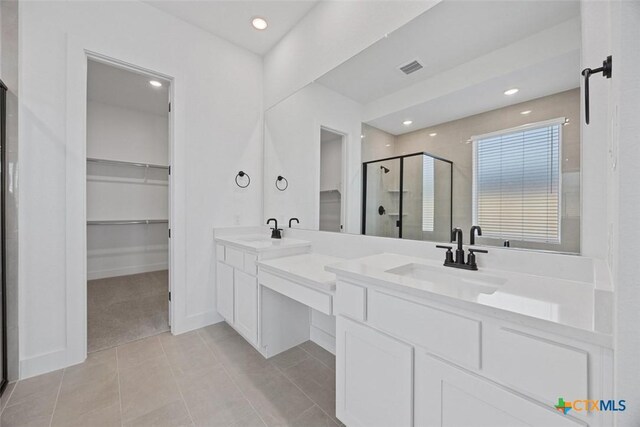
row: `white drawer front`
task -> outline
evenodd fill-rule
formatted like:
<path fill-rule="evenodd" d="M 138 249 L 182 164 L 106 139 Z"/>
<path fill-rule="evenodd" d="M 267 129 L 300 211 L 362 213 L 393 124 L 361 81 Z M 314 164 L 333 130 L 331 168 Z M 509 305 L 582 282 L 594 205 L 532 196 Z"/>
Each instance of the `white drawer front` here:
<path fill-rule="evenodd" d="M 484 364 L 487 375 L 506 385 L 530 395 L 547 404 L 554 404 L 560 396 L 566 399 L 575 399 L 598 398 L 588 394 L 588 353 L 583 350 L 507 328 L 501 328 L 497 327 L 485 330 L 484 349 Z"/>
<path fill-rule="evenodd" d="M 342 281 L 338 281 L 336 287 L 336 313 L 344 315 L 360 321 L 365 321 L 367 316 L 366 309 L 367 290 L 363 287 Z"/>
<path fill-rule="evenodd" d="M 261 271 L 259 278 L 260 284 L 303 304 L 328 315 L 332 315 L 332 302 L 333 296 L 313 289 L 267 272 Z"/>
<path fill-rule="evenodd" d="M 420 346 L 437 355 L 469 368 L 480 369 L 481 365 L 481 325 L 480 321 L 437 309 L 395 296 L 376 291 L 370 291 L 368 297 L 368 317 L 369 323 L 398 337 Z"/>
<path fill-rule="evenodd" d="M 225 254 L 225 262 L 235 268 L 242 270 L 244 267 L 244 253 L 241 251 L 230 247 L 226 247 Z"/>
<path fill-rule="evenodd" d="M 244 271 L 248 274 L 255 276 L 257 276 L 257 255 L 248 253 L 244 253 L 244 261 L 243 263 L 244 267 Z"/>

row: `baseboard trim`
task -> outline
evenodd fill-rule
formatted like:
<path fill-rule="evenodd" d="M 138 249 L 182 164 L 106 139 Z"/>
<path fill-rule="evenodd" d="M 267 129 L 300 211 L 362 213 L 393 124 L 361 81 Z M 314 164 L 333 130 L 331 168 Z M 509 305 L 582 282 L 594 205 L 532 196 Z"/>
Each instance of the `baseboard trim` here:
<path fill-rule="evenodd" d="M 83 361 L 68 361 L 69 356 L 68 349 L 60 349 L 51 352 L 25 359 L 20 361 L 20 369 L 19 376 L 21 380 L 65 368 Z"/>
<path fill-rule="evenodd" d="M 217 311 L 211 311 L 191 316 L 178 320 L 174 318 L 174 325 L 172 325 L 171 332 L 173 335 L 177 335 L 218 323 L 224 320 L 221 315 L 219 315 Z"/>
<path fill-rule="evenodd" d="M 114 277 L 136 274 L 144 273 L 163 270 L 168 270 L 168 263 L 158 263 L 156 264 L 152 264 L 137 266 L 125 267 L 114 269 L 102 270 L 90 272 L 87 273 L 87 279 L 91 280 Z"/>
<path fill-rule="evenodd" d="M 336 340 L 335 336 L 333 336 L 311 324 L 310 331 L 310 340 L 317 344 L 334 355 L 336 354 Z"/>

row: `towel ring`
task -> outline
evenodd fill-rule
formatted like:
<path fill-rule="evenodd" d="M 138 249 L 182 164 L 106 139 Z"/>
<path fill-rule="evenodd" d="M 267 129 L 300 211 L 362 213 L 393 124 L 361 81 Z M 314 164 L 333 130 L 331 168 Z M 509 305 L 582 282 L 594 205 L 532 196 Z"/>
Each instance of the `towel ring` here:
<path fill-rule="evenodd" d="M 235 178 L 236 185 L 241 188 L 247 188 L 250 184 L 251 180 L 249 175 L 243 171 L 239 171 Z M 241 178 L 245 177 L 246 176 L 248 181 L 247 182 L 244 186 L 239 183 L 239 178 Z"/>
<path fill-rule="evenodd" d="M 276 188 L 280 191 L 285 191 L 288 187 L 288 180 L 282 176 L 280 175 L 279 175 L 276 180 L 275 183 Z M 285 181 L 283 189 L 278 183 L 282 181 Z"/>

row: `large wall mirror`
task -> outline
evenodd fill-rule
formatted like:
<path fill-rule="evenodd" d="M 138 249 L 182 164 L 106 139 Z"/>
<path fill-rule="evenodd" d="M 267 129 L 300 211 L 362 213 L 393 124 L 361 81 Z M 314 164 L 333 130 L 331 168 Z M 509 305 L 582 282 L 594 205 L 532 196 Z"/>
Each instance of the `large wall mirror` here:
<path fill-rule="evenodd" d="M 581 169 L 580 96 L 581 44 L 580 7 L 579 1 L 463 1 L 445 0 L 265 112 L 265 215 L 283 220 L 299 217 L 301 228 L 421 240 L 448 241 L 452 227 L 463 228 L 466 242 L 472 225 L 480 225 L 483 235 L 475 240 L 478 244 L 575 253 L 580 253 Z M 279 184 L 277 176 L 286 179 L 286 188 Z"/>

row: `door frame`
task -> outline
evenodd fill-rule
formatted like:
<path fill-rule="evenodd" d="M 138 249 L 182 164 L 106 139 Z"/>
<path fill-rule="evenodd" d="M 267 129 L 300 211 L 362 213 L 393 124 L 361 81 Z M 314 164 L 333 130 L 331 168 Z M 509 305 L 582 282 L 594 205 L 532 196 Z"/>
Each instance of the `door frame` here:
<path fill-rule="evenodd" d="M 168 232 L 169 236 L 168 241 L 168 285 L 169 289 L 168 314 L 168 318 L 170 329 L 173 324 L 173 307 L 171 299 L 172 283 L 173 283 L 172 276 L 172 244 L 171 233 L 174 201 L 173 198 L 173 171 L 171 167 L 175 150 L 174 146 L 172 105 L 173 99 L 173 78 L 161 73 L 128 63 L 91 51 L 85 50 L 86 62 L 84 63 L 86 71 L 85 75 L 88 76 L 88 61 L 93 61 L 117 68 L 146 76 L 152 79 L 155 78 L 168 82 L 168 125 L 167 129 L 168 143 L 168 163 L 169 167 L 168 182 Z M 84 125 L 86 136 L 87 124 L 87 107 L 88 101 L 86 101 L 87 85 L 86 81 L 84 85 L 85 90 Z M 84 203 L 85 209 L 84 214 L 85 218 L 84 223 L 86 228 L 86 166 L 84 172 L 85 178 Z M 85 249 L 85 261 L 84 270 L 87 277 L 86 257 L 87 253 L 87 242 L 85 237 L 84 247 Z M 85 136 L 84 146 L 85 158 L 86 156 L 86 138 Z M 88 334 L 85 329 L 85 336 Z"/>

